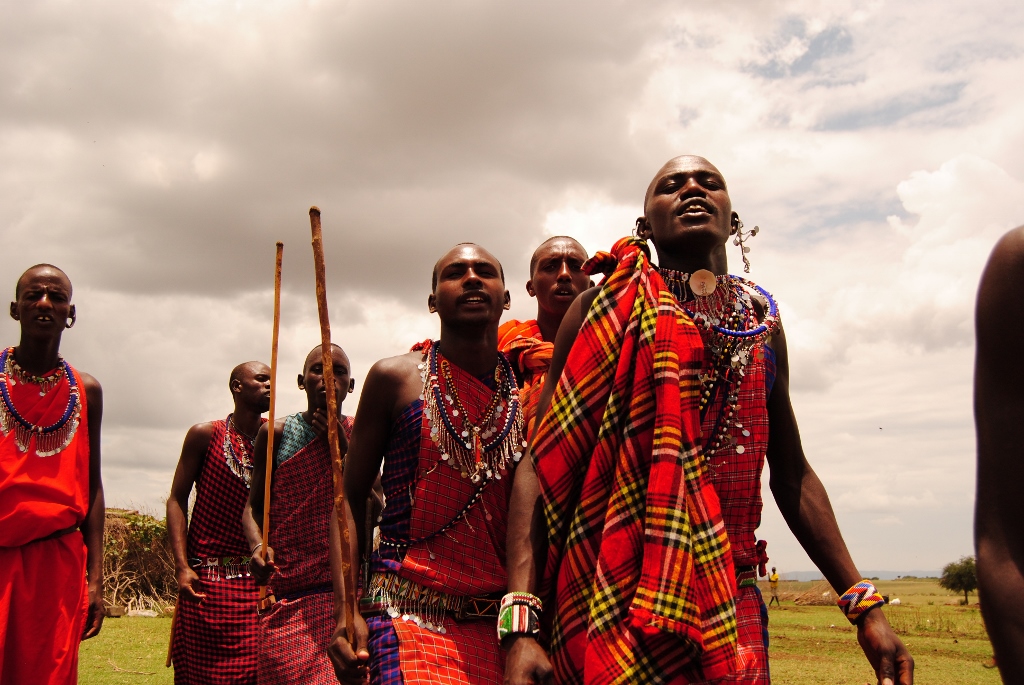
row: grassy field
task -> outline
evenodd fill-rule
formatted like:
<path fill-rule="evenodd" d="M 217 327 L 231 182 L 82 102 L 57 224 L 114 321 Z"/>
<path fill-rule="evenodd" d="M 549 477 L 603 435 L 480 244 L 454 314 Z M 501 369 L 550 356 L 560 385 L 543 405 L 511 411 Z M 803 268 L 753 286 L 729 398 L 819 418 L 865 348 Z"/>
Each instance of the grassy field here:
<path fill-rule="evenodd" d="M 916 661 L 916 682 L 922 685 L 999 684 L 998 670 L 990 668 L 992 652 L 977 605 L 959 606 L 957 597 L 941 589 L 933 579 L 876 582 L 881 592 L 901 599 L 901 605 L 886 607 L 887 616 L 910 650 Z M 769 616 L 770 653 L 773 682 L 782 685 L 838 685 L 874 683 L 874 676 L 857 643 L 855 631 L 834 606 L 796 606 L 792 598 L 815 587 L 817 583 L 782 582 L 779 587 L 784 606 L 771 609 Z M 81 645 L 80 680 L 81 685 L 132 684 L 172 684 L 173 672 L 164 667 L 170 621 L 166 618 L 125 618 L 105 620 L 102 635 Z"/>

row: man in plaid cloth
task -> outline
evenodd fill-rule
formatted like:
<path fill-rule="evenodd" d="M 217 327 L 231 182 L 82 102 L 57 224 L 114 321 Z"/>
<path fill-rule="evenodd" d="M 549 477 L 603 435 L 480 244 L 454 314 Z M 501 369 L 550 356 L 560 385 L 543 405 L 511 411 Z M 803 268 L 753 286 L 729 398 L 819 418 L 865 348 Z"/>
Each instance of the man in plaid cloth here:
<path fill-rule="evenodd" d="M 260 616 L 257 670 L 259 685 L 330 685 L 335 680 L 326 652 L 334 621 L 329 533 L 334 514 L 331 458 L 327 436 L 327 397 L 324 383 L 321 346 L 309 351 L 297 383 L 307 397 L 307 409 L 275 421 L 274 457 L 271 487 L 269 543 L 264 562 L 261 547 L 268 426 L 262 426 L 256 440 L 252 483 L 249 500 L 243 515 L 243 527 L 252 553 L 251 570 L 259 583 L 268 585 L 276 602 Z M 342 450 L 346 448 L 353 419 L 340 414 L 344 398 L 354 389 L 349 359 L 341 348 L 334 344 L 332 354 Z"/>
<path fill-rule="evenodd" d="M 174 676 L 176 685 L 255 685 L 258 630 L 258 589 L 248 569 L 250 553 L 241 526 L 242 512 L 247 502 L 251 477 L 255 435 L 265 420 L 260 415 L 269 409 L 270 368 L 256 361 L 239 364 L 232 371 L 228 382 L 235 409 L 225 419 L 196 424 L 187 432 L 167 503 L 167 519 L 178 587 L 178 599 L 172 637 Z M 196 498 L 190 522 L 187 518 L 188 501 L 194 484 Z"/>
<path fill-rule="evenodd" d="M 841 595 L 840 607 L 857 627 L 858 639 L 882 685 L 913 683 L 913 660 L 878 608 L 883 600 L 871 584 L 861 579 L 845 546 L 824 488 L 804 456 L 789 396 L 787 348 L 774 301 L 766 290 L 727 273 L 726 244 L 731 238 L 747 253 L 742 241 L 757 231 L 744 231 L 719 170 L 702 157 L 686 156 L 669 160 L 650 183 L 635 238 L 623 239 L 592 263 L 610 275 L 601 287 L 585 292 L 568 311 L 559 330 L 531 452 L 518 473 L 510 511 L 509 547 L 510 591 L 540 594 L 549 650 L 543 649 L 531 624 L 507 637 L 506 683 L 517 685 L 554 678 L 557 683 L 768 683 L 767 613 L 756 585 L 757 567 L 765 562 L 764 544 L 753 537 L 761 514 L 760 475 L 765 459 L 771 466 L 771 487 L 781 512 L 809 555 Z M 647 240 L 656 246 L 659 267 L 651 266 Z"/>
<path fill-rule="evenodd" d="M 515 366 L 520 384 L 521 401 L 528 432 L 532 427 L 537 404 L 551 357 L 555 335 L 566 312 L 577 296 L 593 284 L 582 268 L 589 255 L 579 242 L 569 236 L 554 236 L 541 243 L 533 253 L 530 264 L 530 278 L 525 285 L 528 294 L 537 299 L 537 318 L 523 321 L 512 319 L 501 324 L 498 331 L 499 347 Z"/>
<path fill-rule="evenodd" d="M 354 521 L 364 521 L 363 504 L 382 465 L 386 505 L 381 518 L 379 544 L 370 561 L 371 576 L 354 619 L 354 645 L 347 640 L 344 618 L 340 615 L 330 652 L 340 682 L 382 685 L 461 685 L 496 684 L 502 681 L 502 662 L 494 627 L 499 601 L 506 589 L 505 544 L 508 500 L 516 464 L 524 449 L 522 420 L 513 369 L 497 346 L 498 321 L 510 302 L 500 263 L 488 251 L 471 243 L 455 246 L 436 263 L 427 307 L 440 316 L 441 338 L 417 344 L 410 353 L 378 361 L 368 372 L 346 461 L 345 480 L 346 502 Z M 353 559 L 365 547 L 352 542 Z"/>

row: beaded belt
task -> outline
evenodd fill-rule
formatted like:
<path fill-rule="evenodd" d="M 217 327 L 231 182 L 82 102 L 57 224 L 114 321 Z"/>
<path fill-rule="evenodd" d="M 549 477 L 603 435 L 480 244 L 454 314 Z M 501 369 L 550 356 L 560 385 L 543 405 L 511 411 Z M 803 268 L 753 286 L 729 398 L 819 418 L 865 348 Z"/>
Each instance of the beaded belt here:
<path fill-rule="evenodd" d="M 238 556 L 210 557 L 202 556 L 189 559 L 189 565 L 199 573 L 204 576 L 203 581 L 218 581 L 222 579 L 228 580 L 252 577 L 249 570 L 250 556 Z"/>
<path fill-rule="evenodd" d="M 737 584 L 737 588 L 753 587 L 757 587 L 757 566 L 736 566 L 735 571 Z"/>
<path fill-rule="evenodd" d="M 391 573 L 373 573 L 367 595 L 360 602 L 360 610 L 364 617 L 386 614 L 392 618 L 400 618 L 437 632 L 446 632 L 441 624 L 442 618 L 446 616 L 459 620 L 497 617 L 500 603 L 500 596 L 465 596 L 448 594 L 419 584 Z"/>

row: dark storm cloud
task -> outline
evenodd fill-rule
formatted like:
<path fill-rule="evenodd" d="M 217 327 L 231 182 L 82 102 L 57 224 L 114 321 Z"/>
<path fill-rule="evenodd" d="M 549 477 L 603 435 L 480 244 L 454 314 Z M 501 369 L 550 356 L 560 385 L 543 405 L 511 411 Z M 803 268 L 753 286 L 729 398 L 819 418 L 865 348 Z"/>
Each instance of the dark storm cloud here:
<path fill-rule="evenodd" d="M 58 246 L 59 258 L 99 287 L 116 291 L 230 293 L 265 287 L 264 253 L 276 238 L 297 246 L 308 242 L 307 208 L 314 203 L 322 208 L 333 284 L 406 297 L 419 292 L 422 267 L 449 243 L 477 239 L 504 258 L 519 257 L 522 235 L 539 235 L 544 208 L 567 183 L 610 185 L 619 194 L 642 168 L 628 138 L 626 116 L 645 84 L 644 48 L 663 34 L 657 5 L 639 13 L 625 3 L 576 4 L 404 3 L 384 2 L 240 11 L 216 23 L 188 13 L 187 6 L 110 3 L 86 6 L 34 3 L 6 9 L 0 125 L 22 164 L 66 169 L 41 185 L 19 184 L 23 202 L 5 204 L 0 216 L 8 234 L 44 236 Z"/>

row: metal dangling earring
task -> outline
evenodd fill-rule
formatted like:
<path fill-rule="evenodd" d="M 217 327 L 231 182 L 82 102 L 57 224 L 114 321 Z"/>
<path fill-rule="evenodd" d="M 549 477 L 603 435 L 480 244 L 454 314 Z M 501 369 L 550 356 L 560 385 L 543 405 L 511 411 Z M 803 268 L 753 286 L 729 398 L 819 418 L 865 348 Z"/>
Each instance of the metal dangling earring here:
<path fill-rule="evenodd" d="M 70 329 L 75 325 L 76 321 L 76 317 L 71 317 L 67 323 L 66 321 L 65 328 Z"/>
<path fill-rule="evenodd" d="M 734 245 L 740 246 L 742 259 L 744 266 L 744 272 L 749 274 L 750 268 L 750 262 L 747 255 L 750 251 L 749 247 L 745 246 L 744 241 L 749 238 L 756 236 L 759 231 L 758 225 L 748 231 L 744 231 L 744 223 L 737 217 L 732 233 L 735 237 L 733 241 Z"/>

